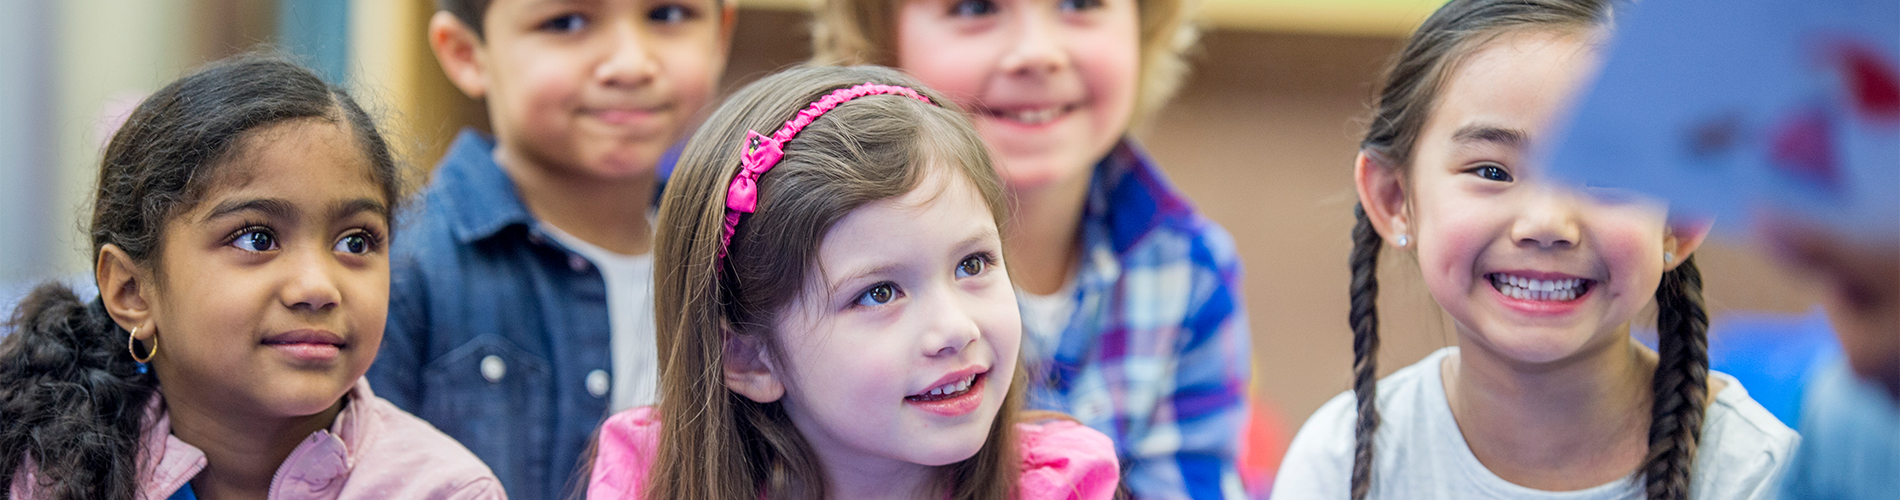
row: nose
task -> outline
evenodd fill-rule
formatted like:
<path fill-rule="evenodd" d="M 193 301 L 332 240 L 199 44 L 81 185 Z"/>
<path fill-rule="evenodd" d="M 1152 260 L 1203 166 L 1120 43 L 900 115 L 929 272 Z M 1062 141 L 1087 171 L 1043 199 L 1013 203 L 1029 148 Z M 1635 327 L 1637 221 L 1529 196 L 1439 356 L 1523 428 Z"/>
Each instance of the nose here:
<path fill-rule="evenodd" d="M 653 81 L 659 70 L 652 52 L 652 46 L 647 39 L 645 31 L 637 20 L 617 23 L 610 29 L 606 46 L 608 52 L 603 60 L 595 68 L 594 78 L 604 86 L 630 88 L 643 86 Z"/>
<path fill-rule="evenodd" d="M 1511 229 L 1511 237 L 1519 246 L 1533 246 L 1540 249 L 1556 249 L 1573 247 L 1581 243 L 1581 230 L 1577 222 L 1579 200 L 1575 194 L 1555 186 L 1542 186 L 1531 191 L 1527 196 Z"/>
<path fill-rule="evenodd" d="M 1014 43 L 1001 61 L 1003 70 L 1012 76 L 1035 76 L 1058 73 L 1068 68 L 1071 62 L 1066 51 L 1060 42 L 1062 38 L 1058 32 L 1061 28 L 1053 13 L 1030 8 L 1024 15 L 1017 17 L 1019 21 L 1016 26 Z"/>
<path fill-rule="evenodd" d="M 335 273 L 337 269 L 335 258 L 324 251 L 313 250 L 294 253 L 297 257 L 285 261 L 291 274 L 279 291 L 279 300 L 285 306 L 294 310 L 316 312 L 328 310 L 337 306 L 341 299 Z"/>
<path fill-rule="evenodd" d="M 943 357 L 954 356 L 973 345 L 981 336 L 981 330 L 969 306 L 954 296 L 955 292 L 937 293 L 940 298 L 931 301 L 936 305 L 923 312 L 929 315 L 928 326 L 924 341 L 924 355 L 928 357 Z"/>

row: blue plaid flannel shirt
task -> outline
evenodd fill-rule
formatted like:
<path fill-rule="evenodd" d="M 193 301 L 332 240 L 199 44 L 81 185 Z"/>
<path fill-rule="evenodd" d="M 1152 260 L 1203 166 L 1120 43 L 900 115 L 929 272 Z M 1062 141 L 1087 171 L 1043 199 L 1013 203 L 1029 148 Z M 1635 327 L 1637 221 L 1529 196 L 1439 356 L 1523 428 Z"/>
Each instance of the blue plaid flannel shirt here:
<path fill-rule="evenodd" d="M 1250 332 L 1241 297 L 1241 269 L 1231 236 L 1217 224 L 1200 215 L 1132 141 L 1124 139 L 1095 167 L 1081 225 L 1082 255 L 1075 285 L 1076 307 L 1060 336 L 1026 333 L 1026 359 L 1033 381 L 1029 407 L 1065 412 L 1113 438 L 1123 464 L 1125 484 L 1138 499 L 1238 499 L 1244 497 L 1236 466 L 1237 449 L 1246 414 L 1245 397 L 1250 375 Z"/>

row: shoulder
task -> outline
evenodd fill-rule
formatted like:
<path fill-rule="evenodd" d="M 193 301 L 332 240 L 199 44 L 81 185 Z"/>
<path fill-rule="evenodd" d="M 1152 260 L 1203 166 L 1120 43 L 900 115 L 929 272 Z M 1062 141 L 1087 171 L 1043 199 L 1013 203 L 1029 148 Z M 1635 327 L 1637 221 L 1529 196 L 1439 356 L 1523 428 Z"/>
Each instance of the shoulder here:
<path fill-rule="evenodd" d="M 1749 396 L 1739 381 L 1723 373 L 1710 371 L 1710 379 L 1721 378 L 1728 383 L 1707 409 L 1696 461 L 1696 482 L 1705 492 L 1727 491 L 1733 494 L 1720 494 L 1710 498 L 1754 498 L 1772 491 L 1777 481 L 1788 466 L 1800 441 L 1800 436 Z"/>
<path fill-rule="evenodd" d="M 376 485 L 374 493 L 411 497 L 446 498 L 496 498 L 501 496 L 499 481 L 487 465 L 458 442 L 424 421 L 400 409 L 384 399 L 373 394 L 353 400 L 352 404 L 363 405 L 364 411 L 358 414 L 374 422 L 374 436 L 363 449 L 351 450 L 355 461 L 351 483 L 358 483 L 363 473 L 389 477 L 391 485 L 400 485 L 396 490 Z"/>
<path fill-rule="evenodd" d="M 1275 481 L 1275 494 L 1285 491 L 1292 498 L 1343 498 L 1356 449 L 1355 435 L 1358 415 L 1356 392 L 1348 390 L 1335 396 L 1313 413 L 1302 426 L 1291 443 Z M 1437 376 L 1440 365 L 1457 348 L 1445 348 L 1434 352 L 1417 362 L 1396 371 L 1377 382 L 1377 409 L 1381 418 L 1377 438 L 1383 452 L 1377 455 L 1381 465 L 1392 461 L 1403 451 L 1392 447 L 1403 447 L 1419 434 L 1417 426 L 1427 425 L 1429 405 L 1443 399 L 1442 379 Z"/>
<path fill-rule="evenodd" d="M 661 426 L 656 408 L 648 406 L 629 409 L 610 416 L 599 429 L 588 485 L 588 497 L 593 498 L 638 498 L 644 489 L 650 466 L 658 452 Z"/>
<path fill-rule="evenodd" d="M 1021 478 L 1018 487 L 1018 498 L 1027 500 L 1042 499 L 1103 499 L 1112 498 L 1120 481 L 1120 468 L 1112 441 L 1100 432 L 1071 420 L 1060 419 L 1038 422 L 1016 423 L 1018 445 L 1022 460 Z"/>

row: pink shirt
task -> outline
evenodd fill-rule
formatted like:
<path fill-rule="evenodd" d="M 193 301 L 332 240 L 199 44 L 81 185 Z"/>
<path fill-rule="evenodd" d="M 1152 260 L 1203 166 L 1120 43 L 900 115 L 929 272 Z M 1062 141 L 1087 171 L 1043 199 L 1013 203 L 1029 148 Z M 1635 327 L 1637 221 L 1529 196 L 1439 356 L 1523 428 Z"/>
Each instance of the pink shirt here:
<path fill-rule="evenodd" d="M 1017 498 L 1024 500 L 1092 500 L 1112 498 L 1119 482 L 1119 466 L 1112 442 L 1104 434 L 1072 421 L 1055 420 L 1041 423 L 1017 423 L 1017 437 L 1023 462 Z M 650 466 L 659 448 L 660 424 L 651 407 L 640 407 L 614 414 L 601 427 L 587 497 L 591 500 L 640 498 L 644 493 Z"/>
<path fill-rule="evenodd" d="M 360 380 L 345 396 L 349 401 L 329 428 L 311 434 L 283 461 L 274 476 L 267 498 L 275 500 L 334 499 L 506 499 L 502 486 L 487 466 L 460 444 L 423 421 L 374 396 L 366 380 Z M 207 465 L 203 451 L 171 435 L 169 415 L 163 409 L 162 396 L 155 394 L 146 411 L 149 424 L 144 432 L 140 465 L 140 500 L 163 500 L 183 487 Z M 32 474 L 24 474 L 12 486 L 13 498 L 34 498 L 27 486 L 33 484 Z"/>

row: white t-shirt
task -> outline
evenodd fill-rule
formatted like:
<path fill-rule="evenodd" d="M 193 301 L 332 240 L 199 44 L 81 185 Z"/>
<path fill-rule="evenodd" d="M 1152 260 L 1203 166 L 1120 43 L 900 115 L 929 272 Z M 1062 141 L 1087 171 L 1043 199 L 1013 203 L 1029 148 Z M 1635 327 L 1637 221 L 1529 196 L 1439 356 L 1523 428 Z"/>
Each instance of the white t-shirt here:
<path fill-rule="evenodd" d="M 614 253 L 559 230 L 550 224 L 541 224 L 543 229 L 564 246 L 580 254 L 596 266 L 605 281 L 611 342 L 612 374 L 610 412 L 618 412 L 629 408 L 656 404 L 658 385 L 656 332 L 652 294 L 654 261 L 652 254 L 630 255 Z"/>
<path fill-rule="evenodd" d="M 1025 345 L 1028 351 L 1024 359 L 1045 359 L 1053 356 L 1060 338 L 1076 308 L 1075 295 L 1075 277 L 1072 273 L 1057 292 L 1049 295 L 1034 294 L 1020 288 L 1016 289 L 1022 320 Z"/>
<path fill-rule="evenodd" d="M 1441 361 L 1458 349 L 1449 346 L 1377 382 L 1381 424 L 1376 433 L 1372 487 L 1368 499 L 1548 499 L 1577 500 L 1644 499 L 1643 484 L 1631 476 L 1583 490 L 1559 492 L 1537 490 L 1510 483 L 1486 468 L 1470 450 L 1450 410 L 1440 369 Z M 1712 500 L 1771 498 L 1798 442 L 1798 435 L 1752 399 L 1734 377 L 1710 371 L 1728 383 L 1706 411 L 1698 454 L 1692 471 L 1691 497 Z M 1356 399 L 1349 390 L 1323 405 L 1301 428 L 1283 461 L 1271 497 L 1277 500 L 1349 498 L 1351 469 L 1355 447 Z"/>

